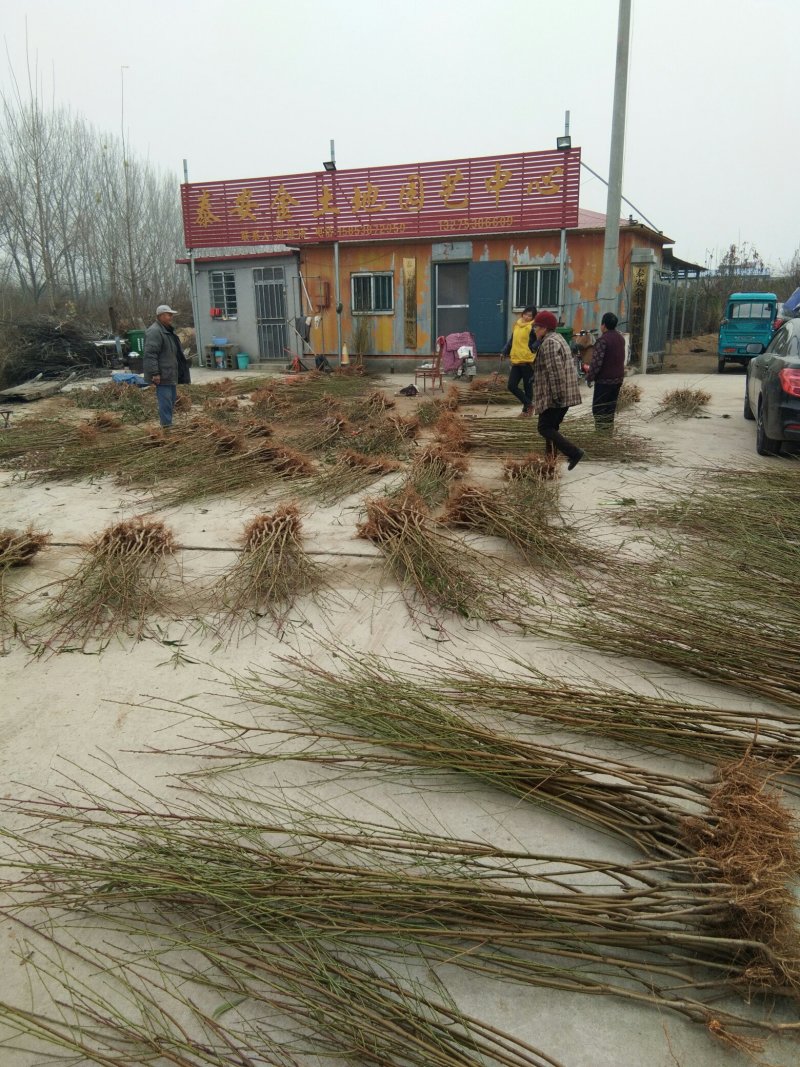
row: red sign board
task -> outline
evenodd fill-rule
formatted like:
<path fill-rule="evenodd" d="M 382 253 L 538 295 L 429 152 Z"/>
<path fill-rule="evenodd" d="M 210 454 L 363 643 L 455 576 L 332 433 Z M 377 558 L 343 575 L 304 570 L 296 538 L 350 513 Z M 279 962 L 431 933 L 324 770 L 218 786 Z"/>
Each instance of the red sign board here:
<path fill-rule="evenodd" d="M 259 245 L 267 243 L 312 244 L 326 242 L 426 238 L 452 239 L 472 234 L 549 230 L 577 226 L 580 170 L 580 148 L 565 151 L 551 151 L 417 164 L 228 181 L 184 184 L 181 189 L 186 248 Z"/>

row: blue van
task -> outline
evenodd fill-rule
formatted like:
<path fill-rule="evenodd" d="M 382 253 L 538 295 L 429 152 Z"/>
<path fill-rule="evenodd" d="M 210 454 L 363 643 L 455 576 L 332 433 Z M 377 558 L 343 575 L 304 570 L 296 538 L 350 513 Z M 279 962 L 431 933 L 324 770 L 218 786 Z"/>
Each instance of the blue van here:
<path fill-rule="evenodd" d="M 755 293 L 740 292 L 731 294 L 727 297 L 725 315 L 719 327 L 718 352 L 718 372 L 723 373 L 727 362 L 737 363 L 746 367 L 752 357 L 763 352 L 773 336 L 773 328 L 777 313 L 778 300 L 776 294 L 763 292 Z"/>

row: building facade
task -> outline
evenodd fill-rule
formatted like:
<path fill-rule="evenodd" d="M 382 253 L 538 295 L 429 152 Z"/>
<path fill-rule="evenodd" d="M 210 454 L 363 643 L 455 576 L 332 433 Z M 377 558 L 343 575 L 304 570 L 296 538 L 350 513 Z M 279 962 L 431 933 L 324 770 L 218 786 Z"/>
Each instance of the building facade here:
<path fill-rule="evenodd" d="M 337 356 L 340 340 L 354 354 L 402 368 L 432 354 L 437 336 L 469 330 L 475 337 L 479 355 L 498 355 L 520 310 L 528 305 L 549 309 L 575 330 L 599 325 L 598 292 L 602 274 L 605 217 L 578 208 L 580 150 L 357 171 L 183 186 L 184 220 L 188 247 L 194 247 L 196 322 L 205 344 L 223 336 L 257 362 L 286 363 L 295 355 L 318 353 Z M 620 223 L 618 314 L 624 328 L 631 308 L 634 251 L 646 250 L 657 269 L 662 262 L 665 236 L 631 219 Z"/>

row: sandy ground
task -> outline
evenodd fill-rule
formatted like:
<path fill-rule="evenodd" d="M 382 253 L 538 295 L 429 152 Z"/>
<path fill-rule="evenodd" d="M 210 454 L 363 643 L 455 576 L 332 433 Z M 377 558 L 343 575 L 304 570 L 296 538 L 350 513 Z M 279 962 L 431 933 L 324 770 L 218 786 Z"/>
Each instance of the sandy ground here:
<path fill-rule="evenodd" d="M 0 726 L 0 779 L 3 798 L 64 793 L 69 782 L 104 795 L 119 783 L 132 793 L 148 789 L 157 799 L 170 796 L 170 774 L 186 767 L 186 758 L 174 753 L 194 731 L 183 715 L 170 714 L 164 704 L 189 698 L 196 707 L 220 706 L 220 698 L 205 695 L 220 687 L 219 670 L 240 671 L 253 664 L 267 668 L 289 653 L 325 660 L 330 645 L 410 658 L 435 678 L 438 667 L 450 657 L 502 666 L 512 654 L 563 677 L 609 676 L 641 692 L 670 691 L 728 706 L 756 707 L 752 701 L 644 662 L 612 661 L 600 654 L 536 638 L 502 634 L 490 626 L 452 621 L 446 642 L 432 630 L 414 628 L 374 549 L 354 536 L 360 500 L 351 498 L 332 508 L 306 509 L 304 530 L 337 587 L 335 604 L 296 612 L 281 639 L 266 631 L 239 644 L 223 644 L 189 624 L 164 620 L 160 639 L 112 642 L 100 656 L 73 652 L 35 658 L 17 642 L 5 648 Z M 564 505 L 576 516 L 605 517 L 628 502 L 682 487 L 705 466 L 773 464 L 755 454 L 754 424 L 742 420 L 743 374 L 716 375 L 715 357 L 707 355 L 709 374 L 678 372 L 635 378 L 645 397 L 623 421 L 658 445 L 661 459 L 647 464 L 598 463 L 589 457 L 562 480 Z M 629 1003 L 482 981 L 457 970 L 445 977 L 459 1006 L 539 1046 L 570 1067 L 689 1067 L 745 1062 L 712 1041 L 701 1029 Z M 344 784 L 321 781 L 297 765 L 265 772 L 265 785 L 298 790 L 305 803 L 330 805 L 356 817 L 385 819 L 388 810 L 431 830 L 565 854 L 629 859 L 623 847 L 533 806 L 524 806 L 499 793 L 453 780 L 443 791 L 353 779 Z M 27 609 L 34 612 L 51 592 L 43 586 L 70 573 L 78 564 L 81 543 L 118 517 L 147 510 L 146 498 L 121 491 L 103 477 L 81 484 L 39 484 L 1 472 L 2 526 L 34 525 L 51 531 L 54 542 L 18 580 L 29 592 Z M 232 551 L 245 520 L 267 501 L 217 499 L 162 513 L 186 549 L 178 561 L 187 582 L 219 572 L 232 558 Z M 36 949 L 12 922 L 0 919 L 0 999 L 31 1006 L 35 998 L 21 956 Z M 704 418 L 668 420 L 654 413 L 665 392 L 688 384 L 713 394 Z M 1 1067 L 27 1067 L 49 1060 L 0 1046 Z M 774 1064 L 796 1063 L 794 1052 L 774 1044 L 767 1059 Z M 412 379 L 399 375 L 384 382 L 392 393 Z M 619 527 L 608 522 L 606 537 L 620 538 Z M 200 372 L 194 379 L 214 378 L 214 371 Z"/>

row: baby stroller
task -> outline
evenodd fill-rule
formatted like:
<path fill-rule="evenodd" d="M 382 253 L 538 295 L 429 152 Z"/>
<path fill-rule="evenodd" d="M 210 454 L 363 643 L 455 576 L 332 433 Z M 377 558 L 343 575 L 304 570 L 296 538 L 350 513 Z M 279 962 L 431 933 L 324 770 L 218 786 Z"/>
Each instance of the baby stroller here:
<path fill-rule="evenodd" d="M 450 334 L 437 340 L 437 345 L 442 352 L 441 368 L 443 373 L 451 375 L 454 379 L 473 380 L 477 374 L 477 346 L 473 335 L 469 331 Z"/>

